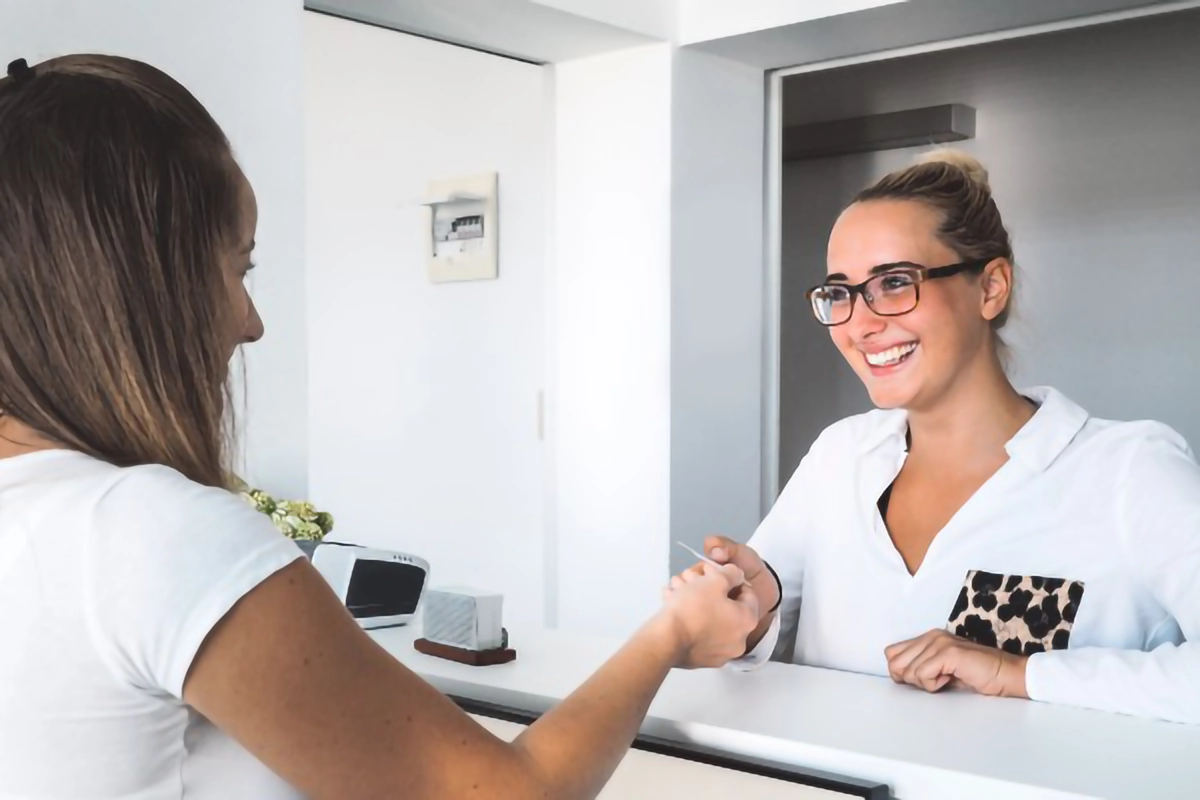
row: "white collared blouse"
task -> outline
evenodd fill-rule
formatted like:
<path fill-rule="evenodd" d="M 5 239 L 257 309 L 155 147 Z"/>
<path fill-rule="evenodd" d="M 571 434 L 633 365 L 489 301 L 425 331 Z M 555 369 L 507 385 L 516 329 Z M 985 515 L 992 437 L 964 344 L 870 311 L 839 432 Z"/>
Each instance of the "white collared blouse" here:
<path fill-rule="evenodd" d="M 1156 422 L 1116 422 L 1096 419 L 1053 388 L 1036 388 L 1024 393 L 1040 407 L 1006 447 L 1010 459 L 971 497 L 936 536 L 916 574 L 910 574 L 889 535 L 876 503 L 898 474 L 906 458 L 907 415 L 902 411 L 876 411 L 837 422 L 820 436 L 749 543 L 780 575 L 783 604 L 767 636 L 738 666 L 749 669 L 771 656 L 792 662 L 887 676 L 884 647 L 940 627 L 970 639 L 1030 655 L 1025 682 L 1032 699 L 1200 724 L 1200 471 L 1185 441 L 1169 427 Z"/>

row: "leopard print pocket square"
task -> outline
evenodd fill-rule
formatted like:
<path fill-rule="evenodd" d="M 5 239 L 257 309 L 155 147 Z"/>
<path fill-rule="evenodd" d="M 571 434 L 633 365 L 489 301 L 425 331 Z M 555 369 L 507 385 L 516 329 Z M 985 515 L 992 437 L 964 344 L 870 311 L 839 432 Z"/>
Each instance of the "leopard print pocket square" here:
<path fill-rule="evenodd" d="M 973 569 L 967 575 L 948 622 L 947 630 L 955 635 L 980 644 L 999 648 L 1018 656 L 1067 648 L 1076 614 L 1084 592 L 1084 583 L 1058 578 L 998 574 Z"/>

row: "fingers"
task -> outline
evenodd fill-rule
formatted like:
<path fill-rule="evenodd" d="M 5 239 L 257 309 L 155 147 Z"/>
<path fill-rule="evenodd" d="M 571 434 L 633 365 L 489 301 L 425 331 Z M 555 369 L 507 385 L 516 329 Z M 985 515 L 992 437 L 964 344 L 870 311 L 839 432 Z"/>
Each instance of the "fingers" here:
<path fill-rule="evenodd" d="M 885 656 L 890 662 L 900 654 L 922 638 L 923 637 L 916 637 L 896 643 L 885 648 Z M 930 635 L 927 633 L 922 636 Z"/>
<path fill-rule="evenodd" d="M 744 572 L 744 580 L 748 583 L 756 582 L 759 575 L 764 571 L 764 562 L 757 552 L 747 545 L 738 543 L 726 537 L 720 536 L 710 536 L 705 541 L 705 551 L 709 558 L 720 564 L 735 564 Z"/>
<path fill-rule="evenodd" d="M 898 683 L 907 683 L 906 674 L 908 669 L 936 639 L 940 631 L 934 630 L 915 638 L 894 644 L 885 649 L 885 655 L 888 661 L 889 676 Z"/>
<path fill-rule="evenodd" d="M 949 686 L 969 688 L 986 695 L 1028 697 L 1024 673 L 1025 659 L 1007 655 L 997 649 L 964 640 L 944 630 L 934 630 L 916 638 L 894 644 L 885 649 L 889 674 L 895 682 L 916 686 L 930 692 L 939 691 Z"/>
<path fill-rule="evenodd" d="M 746 587 L 742 571 L 734 565 L 714 566 L 703 562 L 671 578 L 669 586 L 663 590 L 663 603 L 678 609 L 692 609 L 691 613 L 700 613 L 709 619 L 709 623 L 733 636 L 729 640 L 730 655 L 724 656 L 725 660 L 739 656 L 745 651 L 745 640 L 759 623 L 759 601 L 755 593 Z"/>
<path fill-rule="evenodd" d="M 935 640 L 916 658 L 909 664 L 904 674 L 905 682 L 931 692 L 939 691 L 954 677 L 952 665 L 949 658 L 952 654 L 950 649 L 939 640 Z"/>
<path fill-rule="evenodd" d="M 672 577 L 669 583 L 670 590 L 676 590 L 699 577 L 704 576 L 704 568 L 713 569 L 710 565 L 701 562 L 685 570 L 681 573 Z"/>
<path fill-rule="evenodd" d="M 694 565 L 677 577 L 684 583 L 689 583 L 708 578 L 714 580 L 718 577 L 723 577 L 728 584 L 727 592 L 746 583 L 745 575 L 741 568 L 734 564 L 727 564 L 716 567 L 705 562 L 701 562 Z"/>
<path fill-rule="evenodd" d="M 908 667 L 921 653 L 924 649 L 925 643 L 922 639 L 918 638 L 891 645 L 885 652 L 887 658 L 889 675 L 896 683 L 905 683 L 904 674 Z"/>
<path fill-rule="evenodd" d="M 736 592 L 733 598 L 735 602 L 746 610 L 748 627 L 747 634 L 757 626 L 760 615 L 760 606 L 757 595 L 752 591 L 743 589 Z"/>
<path fill-rule="evenodd" d="M 895 644 L 884 649 L 888 660 L 889 675 L 898 683 L 910 684 L 929 692 L 937 692 L 951 684 L 956 678 L 959 651 L 957 647 L 959 640 L 945 631 L 935 629 L 919 637 Z"/>
<path fill-rule="evenodd" d="M 731 563 L 723 566 L 718 569 L 714 569 L 709 565 L 703 565 L 716 573 L 720 574 L 727 580 L 730 590 L 741 586 L 746 582 L 745 575 L 741 568 L 736 565 Z"/>
<path fill-rule="evenodd" d="M 906 683 L 905 675 L 909 665 L 924 651 L 924 643 L 914 640 L 907 647 L 896 652 L 888 661 L 888 674 L 895 683 Z"/>
<path fill-rule="evenodd" d="M 730 564 L 718 566 L 703 562 L 672 578 L 663 595 L 668 614 L 672 614 L 690 636 L 687 652 L 679 665 L 686 668 L 705 667 L 719 667 L 744 654 L 747 648 L 747 639 L 759 622 L 759 597 L 744 581 L 745 577 L 740 568 Z"/>
<path fill-rule="evenodd" d="M 742 599 L 741 595 L 753 595 L 753 592 L 740 591 L 741 587 L 746 585 L 743 572 L 734 565 L 726 565 L 718 567 L 702 562 L 671 578 L 669 585 L 665 591 L 669 594 L 690 587 L 691 591 L 698 591 L 706 594 L 710 592 L 718 596 L 734 600 L 744 607 L 757 609 L 758 605 L 757 597 L 753 598 L 753 606 L 747 605 L 751 601 Z"/>

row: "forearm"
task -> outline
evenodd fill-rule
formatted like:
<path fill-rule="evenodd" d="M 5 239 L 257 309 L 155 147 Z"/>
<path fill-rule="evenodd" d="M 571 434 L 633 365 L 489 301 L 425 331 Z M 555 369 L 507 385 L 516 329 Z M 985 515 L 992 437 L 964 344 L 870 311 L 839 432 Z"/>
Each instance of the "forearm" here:
<path fill-rule="evenodd" d="M 665 616 L 659 616 L 646 625 L 588 681 L 524 732 L 514 743 L 537 773 L 547 798 L 594 798 L 615 770 L 637 733 L 655 694 L 682 652 L 681 638 Z"/>

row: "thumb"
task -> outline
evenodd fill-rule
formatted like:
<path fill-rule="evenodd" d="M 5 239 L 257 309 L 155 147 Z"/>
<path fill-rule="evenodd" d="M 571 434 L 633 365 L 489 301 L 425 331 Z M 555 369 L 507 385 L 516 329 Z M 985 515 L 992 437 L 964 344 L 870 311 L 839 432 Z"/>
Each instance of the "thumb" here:
<path fill-rule="evenodd" d="M 731 562 L 737 558 L 738 544 L 729 538 L 722 536 L 710 536 L 705 539 L 704 548 L 707 556 L 717 562 L 723 564 Z"/>

